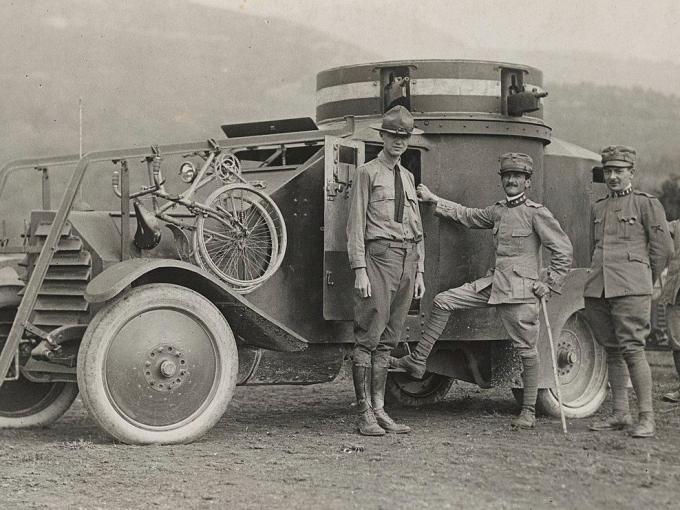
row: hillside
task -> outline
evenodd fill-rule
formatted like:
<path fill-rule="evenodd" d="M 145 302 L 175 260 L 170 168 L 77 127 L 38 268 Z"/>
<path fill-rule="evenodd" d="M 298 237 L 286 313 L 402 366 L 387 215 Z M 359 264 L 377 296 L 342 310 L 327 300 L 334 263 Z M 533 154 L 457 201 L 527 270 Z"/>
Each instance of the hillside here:
<path fill-rule="evenodd" d="M 340 41 L 339 34 L 327 33 L 278 19 L 266 19 L 178 0 L 152 0 L 122 3 L 120 8 L 112 11 L 110 2 L 91 0 L 63 0 L 56 2 L 0 2 L 0 16 L 8 21 L 0 33 L 0 43 L 6 56 L 0 75 L 3 100 L 0 104 L 0 160 L 78 152 L 78 98 L 83 100 L 84 151 L 221 137 L 219 124 L 314 114 L 315 73 L 337 65 L 397 58 L 390 49 L 376 44 L 376 51 L 365 49 L 375 35 L 355 45 Z M 654 189 L 667 174 L 679 172 L 680 146 L 675 140 L 680 132 L 680 99 L 657 91 L 668 91 L 669 78 L 680 76 L 679 66 L 619 59 L 603 62 L 595 55 L 576 55 L 536 52 L 521 54 L 504 48 L 496 55 L 479 53 L 477 57 L 526 63 L 543 69 L 550 95 L 545 102 L 546 120 L 557 136 L 596 151 L 608 143 L 627 143 L 639 149 L 643 188 Z M 403 58 L 459 58 L 470 50 L 452 34 L 437 34 L 438 50 L 428 55 L 425 40 L 417 40 Z M 29 186 L 17 184 L 0 199 L 0 219 L 37 204 L 39 199 Z M 605 79 L 628 84 L 648 84 L 656 90 L 602 85 Z M 29 180 L 37 186 L 39 177 L 32 171 Z"/>

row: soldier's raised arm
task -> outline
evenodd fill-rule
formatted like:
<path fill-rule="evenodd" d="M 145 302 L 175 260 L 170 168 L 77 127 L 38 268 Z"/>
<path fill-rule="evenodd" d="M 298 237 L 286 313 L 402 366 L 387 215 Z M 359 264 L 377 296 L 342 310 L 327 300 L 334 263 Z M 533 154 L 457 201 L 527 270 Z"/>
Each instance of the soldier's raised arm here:
<path fill-rule="evenodd" d="M 421 201 L 436 204 L 434 214 L 449 220 L 460 223 L 469 228 L 476 228 L 485 229 L 492 228 L 494 224 L 494 205 L 483 209 L 469 208 L 455 202 L 444 199 L 432 193 L 426 185 L 422 184 L 418 186 L 418 194 Z"/>

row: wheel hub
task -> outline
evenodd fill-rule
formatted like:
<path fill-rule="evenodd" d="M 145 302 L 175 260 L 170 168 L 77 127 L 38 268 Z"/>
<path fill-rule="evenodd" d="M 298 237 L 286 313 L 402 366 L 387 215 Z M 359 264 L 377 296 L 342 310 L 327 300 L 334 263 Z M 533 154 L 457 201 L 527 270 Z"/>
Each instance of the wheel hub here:
<path fill-rule="evenodd" d="M 165 344 L 157 346 L 150 350 L 144 362 L 144 372 L 145 378 L 149 386 L 155 390 L 161 392 L 169 392 L 174 390 L 181 386 L 189 376 L 186 360 L 183 353 L 174 346 L 169 344 Z"/>
<path fill-rule="evenodd" d="M 577 374 L 580 363 L 580 351 L 578 338 L 575 337 L 572 332 L 563 330 L 562 334 L 556 346 L 557 370 L 560 378 L 570 380 Z"/>

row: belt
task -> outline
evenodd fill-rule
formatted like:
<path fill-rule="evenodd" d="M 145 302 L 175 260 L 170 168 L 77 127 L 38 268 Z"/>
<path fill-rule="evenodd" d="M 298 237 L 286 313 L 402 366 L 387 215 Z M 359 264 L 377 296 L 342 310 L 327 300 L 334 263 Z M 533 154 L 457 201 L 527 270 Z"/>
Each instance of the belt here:
<path fill-rule="evenodd" d="M 404 240 L 400 241 L 396 240 L 380 239 L 373 239 L 366 242 L 375 242 L 391 248 L 401 248 L 406 249 L 413 248 L 418 242 L 414 240 Z"/>

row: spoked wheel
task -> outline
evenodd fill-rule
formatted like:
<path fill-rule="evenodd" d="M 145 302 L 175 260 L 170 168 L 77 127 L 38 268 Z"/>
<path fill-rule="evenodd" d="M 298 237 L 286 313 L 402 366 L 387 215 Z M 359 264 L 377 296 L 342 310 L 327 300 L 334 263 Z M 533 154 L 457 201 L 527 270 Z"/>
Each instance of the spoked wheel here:
<path fill-rule="evenodd" d="M 60 382 L 52 383 L 33 383 L 21 376 L 17 381 L 5 381 L 0 388 L 0 428 L 17 428 L 46 426 L 54 422 L 68 410 L 78 394 L 77 384 Z M 15 307 L 9 308 L 0 308 L 0 346 L 4 345 L 16 311 Z"/>
<path fill-rule="evenodd" d="M 231 399 L 238 371 L 238 355 L 233 333 L 219 310 L 203 296 L 187 288 L 169 284 L 152 284 L 134 288 L 100 310 L 88 327 L 80 347 L 78 359 L 78 381 L 84 402 L 96 422 L 115 438 L 129 444 L 165 444 L 190 442 L 204 434 L 219 421 Z"/>
<path fill-rule="evenodd" d="M 226 282 L 237 288 L 245 291 L 252 290 L 263 283 L 280 267 L 286 250 L 287 236 L 283 216 L 273 200 L 262 192 L 246 184 L 230 184 L 218 189 L 210 195 L 205 204 L 220 215 L 201 215 L 197 222 L 195 241 L 198 254 L 197 261 Z"/>
<path fill-rule="evenodd" d="M 555 338 L 555 345 L 558 375 L 560 383 L 565 414 L 566 418 L 582 418 L 590 416 L 596 412 L 606 397 L 607 391 L 607 376 L 606 355 L 603 347 L 599 345 L 589 324 L 580 311 L 570 316 L 562 328 L 559 337 Z M 536 405 L 541 412 L 556 417 L 560 417 L 560 412 L 556 389 L 539 389 Z M 521 389 L 513 389 L 514 397 L 521 403 L 522 393 Z"/>
<path fill-rule="evenodd" d="M 416 379 L 403 372 L 390 372 L 387 379 L 385 399 L 388 403 L 409 406 L 416 406 L 435 403 L 440 401 L 447 395 L 453 382 L 453 378 L 438 374 L 426 372 L 423 379 Z"/>

